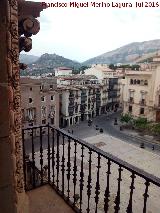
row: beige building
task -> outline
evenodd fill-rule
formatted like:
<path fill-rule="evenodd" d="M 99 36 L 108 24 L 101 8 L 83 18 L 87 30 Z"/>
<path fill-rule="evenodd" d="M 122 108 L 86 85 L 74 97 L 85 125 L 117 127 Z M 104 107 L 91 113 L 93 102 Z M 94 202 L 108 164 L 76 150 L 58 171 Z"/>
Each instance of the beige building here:
<path fill-rule="evenodd" d="M 135 117 L 144 117 L 148 119 L 150 121 L 155 121 L 159 122 L 160 120 L 160 59 L 157 55 L 152 61 L 150 64 L 141 64 L 141 67 L 139 71 L 134 71 L 130 70 L 126 71 L 126 76 L 124 81 L 123 82 L 123 113 L 130 113 Z"/>
<path fill-rule="evenodd" d="M 21 78 L 20 85 L 21 83 L 21 94 L 22 98 L 21 99 L 22 111 L 22 115 L 23 127 L 25 127 L 37 125 L 43 125 L 49 123 L 58 127 L 59 125 L 59 95 L 56 91 L 56 85 L 53 79 L 46 78 L 44 79 Z"/>

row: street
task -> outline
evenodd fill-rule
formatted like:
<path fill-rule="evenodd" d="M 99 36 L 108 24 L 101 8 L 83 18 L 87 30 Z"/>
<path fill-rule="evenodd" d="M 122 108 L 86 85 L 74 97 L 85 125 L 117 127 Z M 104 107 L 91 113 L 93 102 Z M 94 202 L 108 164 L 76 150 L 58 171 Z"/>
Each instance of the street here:
<path fill-rule="evenodd" d="M 119 129 L 119 125 L 115 126 L 114 123 L 114 119 L 120 117 L 120 114 L 121 113 L 117 112 L 110 115 L 101 115 L 94 118 L 91 126 L 88 126 L 88 121 L 84 121 L 79 123 L 79 124 L 65 128 L 64 130 L 72 132 L 73 130 L 73 134 L 81 139 L 83 139 L 101 134 L 99 130 L 96 130 L 96 126 L 103 129 L 103 133 L 107 135 L 110 135 L 123 141 L 134 145 L 140 147 L 141 143 L 144 143 L 144 148 L 149 151 L 160 155 L 160 146 L 159 144 L 155 144 L 153 140 L 152 139 L 148 139 L 144 137 L 137 135 L 130 134 L 129 131 L 125 130 L 126 131 L 120 131 Z M 31 153 L 32 149 L 32 147 L 31 138 L 25 140 L 25 147 L 26 153 Z M 40 147 L 40 138 L 38 137 L 34 137 L 34 152 L 39 151 Z M 48 136 L 44 135 L 43 136 L 42 138 L 43 142 L 43 150 L 48 148 Z M 50 135 L 50 145 L 52 142 L 52 135 Z M 62 142 L 61 136 L 59 140 L 60 145 Z M 154 145 L 154 150 L 152 150 L 152 149 Z M 56 142 L 55 140 L 55 144 L 56 146 Z M 118 122 L 119 124 L 119 119 Z"/>
<path fill-rule="evenodd" d="M 124 141 L 125 142 L 133 144 L 139 147 L 141 143 L 144 143 L 144 147 L 149 151 L 159 154 L 160 154 L 160 146 L 159 144 L 155 144 L 153 140 L 145 138 L 146 137 L 134 135 L 127 133 L 127 130 L 123 131 L 121 131 L 119 130 L 119 126 L 114 126 L 114 119 L 116 118 L 120 118 L 120 113 L 118 112 L 116 112 L 110 115 L 101 115 L 96 117 L 92 119 L 93 121 L 92 126 L 88 126 L 88 121 L 84 121 L 79 124 L 65 128 L 64 130 L 73 130 L 73 134 L 82 139 L 100 134 L 99 130 L 96 130 L 96 125 L 98 125 L 98 127 L 103 129 L 103 133 L 109 135 L 113 136 Z M 152 150 L 152 148 L 154 145 L 154 150 Z"/>

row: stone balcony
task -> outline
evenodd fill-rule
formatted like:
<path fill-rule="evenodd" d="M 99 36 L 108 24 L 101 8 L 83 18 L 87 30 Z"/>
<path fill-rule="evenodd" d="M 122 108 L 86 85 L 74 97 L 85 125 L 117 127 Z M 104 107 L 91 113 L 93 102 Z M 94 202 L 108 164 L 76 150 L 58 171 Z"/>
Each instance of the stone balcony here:
<path fill-rule="evenodd" d="M 66 203 L 52 188 L 48 185 L 44 185 L 44 186 L 37 188 L 28 192 L 27 193 L 29 200 L 29 213 L 53 213 L 51 212 L 60 213 L 72 213 L 74 212 L 70 206 L 66 204 Z"/>

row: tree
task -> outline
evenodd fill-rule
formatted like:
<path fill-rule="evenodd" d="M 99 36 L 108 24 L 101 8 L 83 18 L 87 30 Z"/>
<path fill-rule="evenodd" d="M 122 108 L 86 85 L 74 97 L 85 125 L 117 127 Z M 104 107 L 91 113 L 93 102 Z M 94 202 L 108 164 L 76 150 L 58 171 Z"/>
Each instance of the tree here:
<path fill-rule="evenodd" d="M 148 122 L 146 118 L 138 117 L 140 118 L 134 119 L 134 125 L 137 129 L 142 130 L 144 130 L 148 128 Z"/>
<path fill-rule="evenodd" d="M 118 69 L 116 68 L 118 67 L 113 64 L 110 64 L 109 67 L 110 69 L 114 70 Z"/>
<path fill-rule="evenodd" d="M 160 123 L 156 124 L 153 124 L 151 128 L 151 132 L 155 134 L 160 136 Z"/>
<path fill-rule="evenodd" d="M 139 70 L 140 66 L 141 65 L 135 65 L 137 64 L 131 66 L 131 70 Z"/>
<path fill-rule="evenodd" d="M 128 123 L 132 121 L 133 119 L 132 115 L 128 114 L 125 114 L 121 116 L 120 121 L 123 123 Z"/>
<path fill-rule="evenodd" d="M 89 67 L 90 69 L 90 66 L 86 66 L 84 65 L 80 67 L 81 68 L 75 69 L 73 67 L 73 69 L 72 73 L 75 74 L 79 74 L 82 70 L 82 74 L 84 74 L 84 70 L 88 69 Z"/>

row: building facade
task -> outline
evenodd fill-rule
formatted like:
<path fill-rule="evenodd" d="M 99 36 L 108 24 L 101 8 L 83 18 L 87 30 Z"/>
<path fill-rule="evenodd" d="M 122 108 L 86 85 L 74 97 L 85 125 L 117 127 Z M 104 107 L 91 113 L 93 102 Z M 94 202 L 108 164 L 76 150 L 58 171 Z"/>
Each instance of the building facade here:
<path fill-rule="evenodd" d="M 93 117 L 98 116 L 102 114 L 107 113 L 111 111 L 115 111 L 119 106 L 119 100 L 120 96 L 119 87 L 119 83 L 118 78 L 114 78 L 99 80 L 86 80 L 85 77 L 82 81 L 82 79 L 78 82 L 82 82 L 79 84 L 74 84 L 72 78 L 71 85 L 64 85 L 59 86 L 60 100 L 60 126 L 64 127 L 72 125 L 80 122 L 81 121 L 92 119 Z"/>
<path fill-rule="evenodd" d="M 158 61 L 156 56 L 156 60 L 155 62 L 153 58 L 153 62 L 149 64 L 141 64 L 141 67 L 139 71 L 126 71 L 126 77 L 124 82 L 123 99 L 123 113 L 129 113 L 133 115 L 135 117 L 144 117 L 148 119 L 150 121 L 154 121 L 159 122 L 160 120 L 160 60 Z"/>
<path fill-rule="evenodd" d="M 55 126 L 59 127 L 59 95 L 56 91 L 56 85 L 53 79 L 46 79 L 48 78 L 42 79 L 21 78 L 21 93 L 22 99 L 21 97 L 22 113 L 22 117 L 23 127 L 25 128 L 29 126 L 40 125 L 44 125 L 48 123 Z"/>
<path fill-rule="evenodd" d="M 115 74 L 116 76 L 116 71 L 113 70 L 108 67 L 108 65 L 104 64 L 95 64 L 97 65 L 92 65 L 92 67 L 85 70 L 84 71 L 86 75 L 94 75 L 99 79 L 109 78 L 113 78 L 114 76 Z"/>

